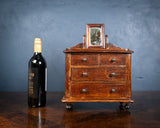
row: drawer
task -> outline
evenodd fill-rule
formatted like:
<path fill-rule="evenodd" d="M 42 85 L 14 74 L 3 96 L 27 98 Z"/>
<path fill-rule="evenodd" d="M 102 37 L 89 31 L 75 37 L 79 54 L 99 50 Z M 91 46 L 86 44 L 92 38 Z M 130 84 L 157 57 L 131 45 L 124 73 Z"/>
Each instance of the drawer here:
<path fill-rule="evenodd" d="M 72 68 L 71 71 L 71 80 L 74 81 L 125 81 L 126 79 L 126 73 L 125 68 L 119 67 L 112 67 L 110 68 L 103 67 L 99 68 Z"/>
<path fill-rule="evenodd" d="M 120 85 L 116 86 L 103 84 L 72 84 L 71 87 L 71 95 L 72 97 L 85 98 L 93 97 L 98 98 L 116 98 L 125 97 L 126 94 L 125 87 L 124 85 Z"/>
<path fill-rule="evenodd" d="M 98 55 L 94 54 L 82 54 L 78 53 L 80 54 L 72 54 L 71 59 L 71 64 L 74 65 L 97 65 L 98 63 Z"/>
<path fill-rule="evenodd" d="M 126 63 L 126 58 L 125 60 L 126 56 L 125 54 L 101 54 L 100 57 L 100 64 L 103 65 L 125 65 Z"/>

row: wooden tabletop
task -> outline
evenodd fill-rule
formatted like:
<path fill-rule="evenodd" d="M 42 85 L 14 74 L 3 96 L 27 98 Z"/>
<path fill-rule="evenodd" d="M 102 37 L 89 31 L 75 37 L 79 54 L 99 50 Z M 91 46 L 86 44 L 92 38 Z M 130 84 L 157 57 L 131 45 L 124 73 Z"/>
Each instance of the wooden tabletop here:
<path fill-rule="evenodd" d="M 65 108 L 65 104 L 61 103 L 61 99 L 64 94 L 62 93 L 47 92 L 47 106 L 42 108 L 29 108 L 27 104 L 27 92 L 0 92 L 0 128 L 160 128 L 160 92 L 133 92 L 133 98 L 135 101 L 131 106 L 129 111 L 119 109 L 119 103 L 74 103 L 74 109 L 71 111 L 67 111 Z"/>

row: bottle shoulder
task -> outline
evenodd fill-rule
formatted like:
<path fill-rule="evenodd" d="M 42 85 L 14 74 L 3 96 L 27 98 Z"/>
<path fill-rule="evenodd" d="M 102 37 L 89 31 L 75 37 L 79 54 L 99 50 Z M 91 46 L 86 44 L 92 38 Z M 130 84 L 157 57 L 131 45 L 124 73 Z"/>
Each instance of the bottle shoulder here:
<path fill-rule="evenodd" d="M 37 55 L 34 54 L 29 61 L 29 65 L 40 66 L 45 66 L 46 68 L 47 64 L 46 66 L 46 61 L 45 60 L 41 54 Z"/>

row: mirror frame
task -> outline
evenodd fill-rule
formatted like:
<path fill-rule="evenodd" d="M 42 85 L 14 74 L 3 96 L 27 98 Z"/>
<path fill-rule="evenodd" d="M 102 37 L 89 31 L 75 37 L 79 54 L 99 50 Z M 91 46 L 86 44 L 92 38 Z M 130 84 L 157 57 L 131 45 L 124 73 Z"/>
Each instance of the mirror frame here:
<path fill-rule="evenodd" d="M 87 37 L 86 42 L 86 48 L 105 48 L 105 43 L 104 39 L 105 41 L 104 36 L 104 24 L 87 24 L 86 27 L 86 33 Z M 100 45 L 91 45 L 91 37 L 92 39 L 91 34 L 91 29 L 94 28 L 98 28 L 96 27 L 100 28 Z"/>

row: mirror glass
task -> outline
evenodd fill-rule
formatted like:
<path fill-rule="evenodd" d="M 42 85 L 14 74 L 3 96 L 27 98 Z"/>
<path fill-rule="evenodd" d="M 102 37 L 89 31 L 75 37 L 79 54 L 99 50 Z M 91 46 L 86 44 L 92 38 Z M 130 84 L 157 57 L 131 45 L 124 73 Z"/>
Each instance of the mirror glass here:
<path fill-rule="evenodd" d="M 92 46 L 101 46 L 102 44 L 102 38 L 101 34 L 102 36 L 101 31 L 101 27 L 90 27 L 90 43 L 89 41 L 91 47 Z"/>

